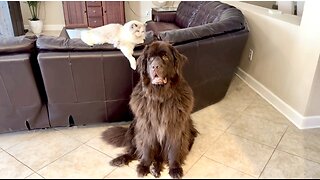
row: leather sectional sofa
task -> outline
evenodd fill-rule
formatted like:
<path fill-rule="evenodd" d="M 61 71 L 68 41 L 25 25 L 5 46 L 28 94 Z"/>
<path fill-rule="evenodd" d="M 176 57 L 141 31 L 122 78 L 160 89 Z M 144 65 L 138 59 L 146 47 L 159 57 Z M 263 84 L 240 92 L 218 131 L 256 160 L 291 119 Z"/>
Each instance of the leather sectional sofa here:
<path fill-rule="evenodd" d="M 30 102 L 28 107 L 36 107 L 32 115 L 22 117 L 18 120 L 11 120 L 9 115 L 1 115 L 9 109 L 13 112 L 11 99 L 7 97 L 8 85 L 1 86 L 4 80 L 0 81 L 0 97 L 8 100 L 0 102 L 0 132 L 5 132 L 26 129 L 75 125 L 82 125 L 103 122 L 130 121 L 132 117 L 128 104 L 131 92 L 138 81 L 139 75 L 131 69 L 127 60 L 120 51 L 107 44 L 90 47 L 85 44 L 79 39 L 70 39 L 66 37 L 59 37 L 41 36 L 36 40 L 37 54 L 31 55 L 27 54 L 23 59 L 28 62 L 37 62 L 32 66 L 27 67 L 34 69 L 32 74 L 30 70 L 24 74 L 18 69 L 11 73 L 19 79 L 23 79 L 29 85 L 23 84 L 19 86 L 28 87 L 32 84 L 33 96 L 27 98 Z M 179 5 L 177 12 L 157 17 L 157 21 L 147 21 L 148 32 L 146 42 L 136 47 L 134 55 L 137 59 L 145 44 L 149 43 L 155 38 L 172 43 L 180 52 L 187 56 L 189 60 L 184 67 L 184 75 L 194 91 L 195 99 L 194 112 L 221 100 L 226 93 L 239 61 L 248 36 L 248 31 L 243 14 L 236 8 L 220 2 L 182 1 Z M 19 93 L 10 95 L 17 99 L 32 95 L 23 88 Z M 14 61 L 16 52 L 12 54 L 6 52 L 6 55 L 1 55 L 0 64 L 2 60 Z M 20 122 L 19 126 L 4 126 L 9 120 L 14 124 Z M 1 79 L 5 70 L 0 68 Z M 7 51 L 0 48 L 0 53 Z M 14 93 L 16 88 L 10 87 Z M 28 120 L 29 126 L 25 125 Z M 7 47 L 6 43 L 1 43 Z M 25 103 L 22 107 L 27 107 Z"/>

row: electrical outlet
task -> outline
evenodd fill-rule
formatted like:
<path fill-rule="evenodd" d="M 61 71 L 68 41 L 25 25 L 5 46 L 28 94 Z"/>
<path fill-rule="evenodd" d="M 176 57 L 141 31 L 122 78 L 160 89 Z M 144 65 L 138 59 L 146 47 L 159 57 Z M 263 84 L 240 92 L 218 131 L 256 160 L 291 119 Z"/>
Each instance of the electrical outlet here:
<path fill-rule="evenodd" d="M 150 16 L 150 11 L 147 10 L 146 12 L 146 16 Z"/>
<path fill-rule="evenodd" d="M 253 49 L 249 49 L 249 53 L 248 57 L 251 62 L 253 59 L 253 53 L 254 53 Z"/>

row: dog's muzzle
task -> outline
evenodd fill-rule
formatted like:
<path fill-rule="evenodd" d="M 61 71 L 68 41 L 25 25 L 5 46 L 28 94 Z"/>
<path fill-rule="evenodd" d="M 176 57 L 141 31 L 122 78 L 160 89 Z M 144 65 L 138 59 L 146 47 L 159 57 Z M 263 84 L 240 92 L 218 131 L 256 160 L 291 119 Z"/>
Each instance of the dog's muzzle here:
<path fill-rule="evenodd" d="M 150 65 L 150 71 L 152 80 L 151 83 L 155 85 L 164 85 L 168 82 L 166 77 L 163 76 L 163 66 L 161 62 L 159 60 L 155 59 Z"/>

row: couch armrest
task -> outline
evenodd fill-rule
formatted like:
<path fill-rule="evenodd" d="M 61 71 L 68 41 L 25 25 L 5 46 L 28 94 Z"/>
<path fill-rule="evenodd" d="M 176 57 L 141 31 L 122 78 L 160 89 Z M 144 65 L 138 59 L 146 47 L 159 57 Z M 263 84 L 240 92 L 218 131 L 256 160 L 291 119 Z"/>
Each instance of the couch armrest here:
<path fill-rule="evenodd" d="M 153 15 L 154 17 L 153 16 L 153 21 L 158 22 L 169 22 L 173 23 L 175 22 L 176 12 L 160 12 L 162 13 L 157 13 Z"/>
<path fill-rule="evenodd" d="M 0 36 L 0 54 L 21 53 L 24 52 L 31 52 L 35 45 L 36 38 L 32 37 L 27 37 L 23 35 L 24 36 L 12 37 L 8 37 Z"/>

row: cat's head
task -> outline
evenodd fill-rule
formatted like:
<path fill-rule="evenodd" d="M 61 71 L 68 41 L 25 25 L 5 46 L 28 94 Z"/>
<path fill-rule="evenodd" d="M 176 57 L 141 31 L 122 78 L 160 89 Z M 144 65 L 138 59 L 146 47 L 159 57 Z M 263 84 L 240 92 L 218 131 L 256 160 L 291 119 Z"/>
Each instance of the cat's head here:
<path fill-rule="evenodd" d="M 124 25 L 128 31 L 132 33 L 135 37 L 135 38 L 144 39 L 145 39 L 145 35 L 146 27 L 145 23 L 140 22 L 140 21 L 133 20 L 128 22 Z"/>

